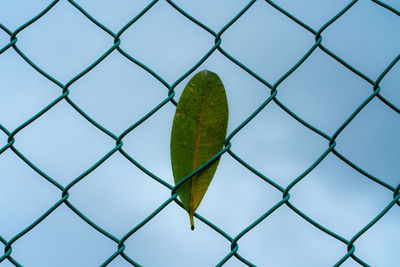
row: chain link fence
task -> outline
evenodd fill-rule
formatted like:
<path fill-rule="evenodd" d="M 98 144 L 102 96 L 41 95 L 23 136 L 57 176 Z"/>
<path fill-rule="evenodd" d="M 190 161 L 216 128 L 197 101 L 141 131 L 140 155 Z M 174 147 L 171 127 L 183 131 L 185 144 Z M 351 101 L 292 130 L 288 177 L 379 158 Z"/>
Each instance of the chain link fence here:
<path fill-rule="evenodd" d="M 250 9 L 256 1 L 251 1 L 223 27 L 218 33 L 205 25 L 172 1 L 166 0 L 169 5 L 191 22 L 212 36 L 215 42 L 201 59 L 174 82 L 170 84 L 144 63 L 139 61 L 120 47 L 121 38 L 126 30 L 131 27 L 160 1 L 154 0 L 117 32 L 112 31 L 98 21 L 75 1 L 68 0 L 69 4 L 107 34 L 114 40 L 113 45 L 98 59 L 80 73 L 64 84 L 47 73 L 32 61 L 18 46 L 18 34 L 31 26 L 61 1 L 54 1 L 36 16 L 12 32 L 4 25 L 0 24 L 1 30 L 10 36 L 10 41 L 0 49 L 0 55 L 9 49 L 13 50 L 45 79 L 49 80 L 60 88 L 60 95 L 31 118 L 14 129 L 8 129 L 0 124 L 0 128 L 8 137 L 6 144 L 1 145 L 0 155 L 6 151 L 11 151 L 33 170 L 61 192 L 61 198 L 50 208 L 22 231 L 10 239 L 0 238 L 5 247 L 0 257 L 0 262 L 8 262 L 16 266 L 22 266 L 19 259 L 13 256 L 13 246 L 29 232 L 43 222 L 53 212 L 61 206 L 66 206 L 85 222 L 106 237 L 115 242 L 116 249 L 101 266 L 106 266 L 120 256 L 128 263 L 134 266 L 141 266 L 140 262 L 125 253 L 125 242 L 130 238 L 135 238 L 134 233 L 138 231 L 169 205 L 182 205 L 177 197 L 177 188 L 141 165 L 135 158 L 124 150 L 123 143 L 124 137 L 166 105 L 176 105 L 175 88 L 185 79 L 194 72 L 214 53 L 218 52 L 263 84 L 269 90 L 269 94 L 258 108 L 234 130 L 228 134 L 224 149 L 207 163 L 219 156 L 230 157 L 264 181 L 282 193 L 282 199 L 273 206 L 265 208 L 265 213 L 235 236 L 231 236 L 212 222 L 198 214 L 194 216 L 214 230 L 216 235 L 221 235 L 230 246 L 230 252 L 216 264 L 222 266 L 234 257 L 247 266 L 256 266 L 253 262 L 241 256 L 238 241 L 255 227 L 283 206 L 287 206 L 293 212 L 317 229 L 337 240 L 347 248 L 347 253 L 337 260 L 335 266 L 340 266 L 351 258 L 362 266 L 370 266 L 367 262 L 357 256 L 355 242 L 387 213 L 392 208 L 400 205 L 400 184 L 395 187 L 366 171 L 336 150 L 336 139 L 349 124 L 373 99 L 377 99 L 386 105 L 393 112 L 399 115 L 400 109 L 388 99 L 381 95 L 380 83 L 400 59 L 398 54 L 375 81 L 337 55 L 323 44 L 323 33 L 343 15 L 358 4 L 356 0 L 350 1 L 346 6 L 319 29 L 314 29 L 306 24 L 272 1 L 261 1 L 288 17 L 299 26 L 315 36 L 315 42 L 297 63 L 273 84 L 268 82 L 225 50 L 221 44 L 225 32 L 235 23 L 241 23 L 237 20 Z M 366 222 L 364 227 L 350 239 L 346 239 L 310 217 L 290 201 L 290 191 L 329 155 L 333 155 L 362 175 L 385 189 L 393 198 L 387 205 L 373 220 Z M 121 238 L 115 237 L 86 216 L 68 200 L 72 188 L 78 186 L 82 180 L 117 152 L 152 179 L 169 189 L 172 195 L 161 205 Z M 115 141 L 115 147 L 106 154 L 92 166 L 67 185 L 63 186 L 30 161 L 30 159 L 18 150 L 14 145 L 18 140 L 17 135 L 43 115 L 61 102 L 66 103 L 99 130 Z M 114 134 L 91 117 L 69 97 L 71 85 L 88 73 L 112 53 L 118 53 L 150 74 L 166 87 L 165 98 L 149 112 L 118 136 Z M 371 85 L 371 93 L 336 130 L 333 135 L 328 135 L 299 116 L 277 98 L 279 85 L 307 60 L 316 50 L 320 50 Z M 285 112 L 304 126 L 326 140 L 326 149 L 313 164 L 284 188 L 276 181 L 265 176 L 264 174 L 235 153 L 231 140 L 272 101 Z M 400 11 L 378 0 L 370 0 L 387 12 L 400 17 Z M 191 179 L 194 172 L 186 178 Z"/>

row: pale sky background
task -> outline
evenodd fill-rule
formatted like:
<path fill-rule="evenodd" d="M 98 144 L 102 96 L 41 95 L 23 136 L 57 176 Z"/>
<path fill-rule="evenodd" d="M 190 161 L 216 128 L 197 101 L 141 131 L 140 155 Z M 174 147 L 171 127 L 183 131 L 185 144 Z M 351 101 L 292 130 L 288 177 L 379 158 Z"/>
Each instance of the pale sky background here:
<path fill-rule="evenodd" d="M 330 153 L 319 165 L 290 190 L 290 202 L 308 216 L 330 230 L 349 240 L 380 213 L 393 199 L 393 192 L 367 178 Z M 161 205 L 170 197 L 170 190 L 154 180 L 117 152 L 70 189 L 68 201 L 99 226 L 120 239 Z M 115 147 L 115 141 L 88 122 L 63 99 L 42 116 L 16 134 L 14 146 L 37 167 L 65 187 Z M 97 122 L 118 136 L 167 97 L 168 89 L 156 79 L 115 50 L 96 67 L 70 86 L 70 99 Z M 324 52 L 318 47 L 299 68 L 278 86 L 277 98 L 300 117 L 330 136 L 373 91 L 373 86 L 350 71 Z M 61 0 L 43 17 L 17 34 L 17 47 L 43 70 L 63 84 L 67 83 L 113 46 L 113 38 L 86 18 L 69 1 Z M 232 139 L 232 151 L 264 175 L 283 187 L 287 186 L 318 159 L 329 146 L 328 141 L 302 125 L 271 101 L 257 116 Z M 250 9 L 222 35 L 221 47 L 272 85 L 279 79 L 315 44 L 315 36 L 279 12 L 265 1 L 256 1 Z M 214 37 L 179 13 L 165 1 L 159 0 L 148 12 L 121 35 L 121 48 L 172 84 L 203 57 L 214 44 Z M 201 221 L 195 219 L 196 230 L 191 232 L 187 212 L 173 202 L 125 242 L 125 254 L 143 266 L 214 266 L 230 252 L 230 242 Z M 347 253 L 346 245 L 311 225 L 284 204 L 239 240 L 239 254 L 257 266 L 332 266 Z M 12 257 L 24 266 L 99 266 L 117 250 L 117 243 L 97 232 L 63 203 L 43 221 L 12 244 Z M 374 81 L 400 53 L 400 17 L 370 0 L 361 0 L 322 33 L 322 44 Z M 197 212 L 233 238 L 282 199 L 282 193 L 245 168 L 228 154 L 224 154 L 214 178 Z M 395 188 L 400 183 L 400 115 L 375 97 L 337 137 L 336 150 L 369 173 Z M 61 199 L 61 191 L 23 162 L 10 148 L 0 155 L 0 236 L 8 241 L 23 230 Z M 0 54 L 0 124 L 11 132 L 61 95 L 62 89 L 37 72 L 11 48 Z M 228 134 L 236 128 L 270 96 L 270 90 L 216 50 L 199 68 L 176 87 L 176 102 L 187 82 L 197 71 L 208 69 L 218 74 L 226 88 L 230 111 Z M 123 138 L 123 149 L 140 164 L 173 186 L 169 152 L 170 134 L 175 106 L 168 103 L 151 117 Z M 396 204 L 384 217 L 355 242 L 355 254 L 371 266 L 399 267 L 400 231 L 400 207 Z M 175 0 L 176 4 L 217 33 L 250 1 L 236 0 Z M 116 33 L 151 2 L 142 0 L 131 1 L 81 0 L 76 2 L 97 20 Z M 317 31 L 351 1 L 281 0 L 273 1 Z M 12 32 L 42 11 L 52 1 L 0 1 L 0 23 Z M 380 83 L 381 95 L 400 108 L 400 65 L 399 61 Z M 9 43 L 10 36 L 0 29 L 0 49 Z M 108 266 L 131 266 L 122 257 L 118 256 Z M 246 266 L 233 256 L 224 266 Z M 361 266 L 350 257 L 342 266 Z M 400 11 L 400 1 L 383 1 Z M 0 133 L 1 148 L 7 144 L 7 134 Z M 6 258 L 0 266 L 15 266 Z M 4 252 L 4 244 L 0 243 L 0 258 Z"/>

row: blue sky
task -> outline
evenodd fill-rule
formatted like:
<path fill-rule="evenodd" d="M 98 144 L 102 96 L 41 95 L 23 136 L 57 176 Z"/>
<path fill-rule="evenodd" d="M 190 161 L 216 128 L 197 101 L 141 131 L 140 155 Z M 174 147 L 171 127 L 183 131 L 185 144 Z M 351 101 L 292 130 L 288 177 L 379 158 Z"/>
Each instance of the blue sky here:
<path fill-rule="evenodd" d="M 290 190 L 290 203 L 324 227 L 349 240 L 379 214 L 393 199 L 393 192 L 356 171 L 330 152 L 323 161 Z M 70 189 L 68 201 L 99 226 L 119 239 L 141 222 L 170 197 L 170 190 L 148 176 L 117 151 L 102 164 Z M 115 141 L 88 122 L 63 99 L 43 115 L 16 134 L 14 147 L 50 177 L 65 187 L 115 147 Z M 155 107 L 168 96 L 168 89 L 151 75 L 115 50 L 98 65 L 69 87 L 69 98 L 99 124 L 118 136 Z M 331 137 L 362 102 L 373 93 L 374 87 L 317 47 L 303 64 L 278 86 L 277 99 L 298 116 Z M 285 188 L 319 158 L 329 146 L 329 142 L 297 121 L 273 101 L 231 139 L 232 151 L 264 175 Z M 69 1 L 59 1 L 47 14 L 17 34 L 17 47 L 40 68 L 65 85 L 113 46 L 113 38 L 86 18 Z M 223 49 L 269 83 L 274 84 L 307 53 L 315 43 L 315 36 L 278 11 L 265 1 L 257 1 L 221 37 Z M 214 46 L 214 37 L 186 18 L 165 1 L 160 0 L 142 17 L 122 34 L 120 48 L 150 68 L 171 85 L 200 60 Z M 173 202 L 125 241 L 125 254 L 143 266 L 214 266 L 230 252 L 230 242 L 201 221 L 195 219 L 196 231 L 190 231 L 187 212 Z M 239 254 L 257 266 L 332 266 L 347 253 L 346 245 L 313 226 L 284 204 L 239 240 Z M 12 257 L 24 266 L 99 266 L 117 250 L 117 244 L 98 232 L 79 217 L 66 204 L 62 204 L 42 222 L 12 244 Z M 372 1 L 360 0 L 322 33 L 322 45 L 374 81 L 400 53 L 400 17 Z M 247 169 L 227 153 L 222 156 L 217 172 L 197 212 L 234 238 L 282 199 L 282 193 Z M 400 114 L 375 96 L 337 137 L 335 149 L 365 171 L 394 188 L 400 183 Z M 0 236 L 8 241 L 27 227 L 61 199 L 61 191 L 23 162 L 10 148 L 0 154 Z M 12 132 L 62 94 L 62 89 L 29 66 L 11 47 L 0 55 L 0 124 Z M 190 78 L 199 70 L 207 69 L 217 73 L 225 86 L 230 110 L 228 134 L 232 132 L 270 96 L 270 89 L 235 64 L 217 50 L 193 73 L 175 87 L 176 101 Z M 140 164 L 168 183 L 174 185 L 168 151 L 175 105 L 168 103 L 123 138 L 123 149 Z M 371 266 L 398 267 L 398 251 L 400 247 L 400 207 L 396 205 L 355 242 L 356 255 Z M 241 0 L 201 1 L 179 1 L 173 2 L 217 33 L 250 2 Z M 75 1 L 97 20 L 116 33 L 151 1 L 105 1 Z M 316 31 L 345 7 L 350 1 L 284 0 L 273 1 Z M 52 2 L 20 0 L 0 3 L 0 23 L 13 32 Z M 396 63 L 380 83 L 380 94 L 399 109 L 400 105 L 400 63 Z M 0 49 L 9 43 L 10 36 L 0 29 Z M 118 256 L 108 266 L 130 266 L 122 257 Z M 224 266 L 246 266 L 233 256 Z M 362 266 L 349 257 L 342 266 Z M 383 1 L 400 11 L 399 1 Z M 7 134 L 1 133 L 1 148 L 7 144 Z M 6 258 L 0 266 L 14 266 Z M 5 246 L 0 242 L 0 258 Z"/>

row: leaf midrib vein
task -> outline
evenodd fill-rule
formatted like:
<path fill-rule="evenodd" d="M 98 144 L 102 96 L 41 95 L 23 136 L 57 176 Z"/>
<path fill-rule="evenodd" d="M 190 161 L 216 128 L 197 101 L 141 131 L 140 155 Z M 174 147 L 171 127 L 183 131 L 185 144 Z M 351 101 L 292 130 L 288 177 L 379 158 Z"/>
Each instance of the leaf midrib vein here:
<path fill-rule="evenodd" d="M 202 128 L 203 124 L 202 123 L 204 119 L 203 117 L 204 109 L 204 96 L 205 92 L 202 92 L 201 97 L 201 106 L 199 114 L 198 126 L 196 129 L 196 139 L 194 153 L 193 159 L 192 172 L 196 170 L 198 167 L 197 168 L 198 160 L 198 152 L 200 145 L 200 141 L 202 132 Z M 194 214 L 194 199 L 193 195 L 194 187 L 194 178 L 200 174 L 195 174 L 197 175 L 193 176 L 190 182 L 190 197 L 189 214 Z"/>

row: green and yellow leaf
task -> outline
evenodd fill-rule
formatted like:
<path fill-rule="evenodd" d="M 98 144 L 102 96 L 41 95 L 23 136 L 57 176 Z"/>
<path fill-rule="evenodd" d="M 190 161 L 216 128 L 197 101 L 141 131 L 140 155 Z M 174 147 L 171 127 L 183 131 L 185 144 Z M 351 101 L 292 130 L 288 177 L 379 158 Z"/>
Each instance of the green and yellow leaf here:
<path fill-rule="evenodd" d="M 228 118 L 228 105 L 224 87 L 218 75 L 210 71 L 205 70 L 196 74 L 189 82 L 186 86 L 179 100 L 173 122 L 171 137 L 171 161 L 175 184 L 186 176 L 194 171 L 213 157 L 223 148 L 227 130 Z M 219 162 L 219 157 L 218 159 L 187 181 L 182 184 L 178 189 L 178 194 L 185 208 L 189 214 L 192 231 L 194 226 L 193 216 L 209 186 L 217 169 Z"/>

